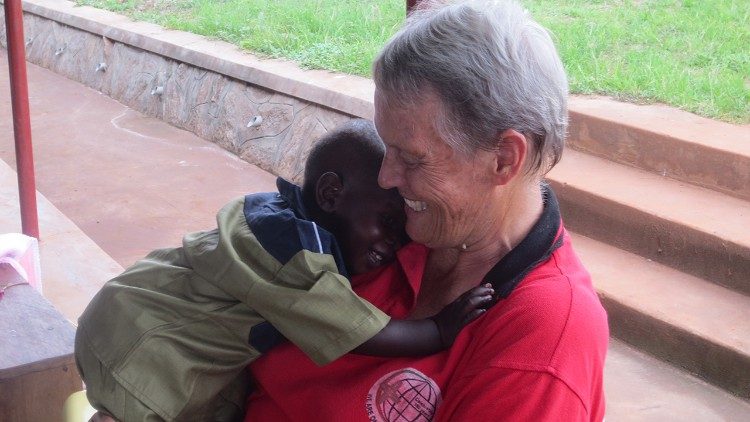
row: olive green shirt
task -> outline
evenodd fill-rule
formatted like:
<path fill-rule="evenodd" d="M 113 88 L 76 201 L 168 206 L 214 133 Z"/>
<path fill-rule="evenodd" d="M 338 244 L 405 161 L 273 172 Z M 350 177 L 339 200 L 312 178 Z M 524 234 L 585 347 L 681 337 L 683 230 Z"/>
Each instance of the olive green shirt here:
<path fill-rule="evenodd" d="M 322 229 L 304 218 L 295 199 L 277 194 L 257 194 L 238 199 L 224 207 L 217 216 L 218 229 L 184 236 L 182 247 L 155 251 L 106 284 L 93 299 L 79 320 L 78 335 L 118 383 L 164 419 L 173 420 L 197 411 L 220 391 L 263 351 L 251 344 L 254 327 L 263 335 L 261 327 L 274 328 L 320 365 L 333 361 L 378 333 L 389 322 L 389 317 L 353 292 L 347 278 L 341 275 L 332 254 L 309 250 L 287 251 L 291 258 L 282 263 L 266 250 L 250 228 L 250 224 L 274 223 L 273 213 L 284 214 L 276 243 L 288 234 L 286 219 L 290 214 L 294 224 L 311 224 L 316 234 Z M 272 217 L 255 221 L 252 213 L 259 205 Z M 335 242 L 329 233 L 322 238 Z"/>

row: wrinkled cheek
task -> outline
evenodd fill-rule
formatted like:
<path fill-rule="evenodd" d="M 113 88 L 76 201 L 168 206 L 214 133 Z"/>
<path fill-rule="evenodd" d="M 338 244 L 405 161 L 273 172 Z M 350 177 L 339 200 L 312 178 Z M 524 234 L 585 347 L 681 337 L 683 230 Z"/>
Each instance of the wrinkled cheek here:
<path fill-rule="evenodd" d="M 440 240 L 443 236 L 444 223 L 441 218 L 441 214 L 434 209 L 429 209 L 418 214 L 408 217 L 406 226 L 407 234 L 414 240 L 432 247 L 440 245 Z"/>
<path fill-rule="evenodd" d="M 455 207 L 451 208 L 445 207 L 440 209 L 441 213 L 436 213 L 432 229 L 434 232 L 434 240 L 442 247 L 455 247 L 466 241 L 466 230 L 473 225 L 477 215 L 465 208 L 459 208 Z"/>
<path fill-rule="evenodd" d="M 406 224 L 405 228 L 407 233 L 412 240 L 422 243 L 424 243 L 428 240 L 426 236 L 427 231 L 425 222 L 426 220 L 424 213 L 411 213 L 407 217 Z"/>
<path fill-rule="evenodd" d="M 416 216 L 411 216 L 407 218 L 405 227 L 407 234 L 411 239 L 423 243 L 425 240 L 420 227 L 420 217 Z"/>

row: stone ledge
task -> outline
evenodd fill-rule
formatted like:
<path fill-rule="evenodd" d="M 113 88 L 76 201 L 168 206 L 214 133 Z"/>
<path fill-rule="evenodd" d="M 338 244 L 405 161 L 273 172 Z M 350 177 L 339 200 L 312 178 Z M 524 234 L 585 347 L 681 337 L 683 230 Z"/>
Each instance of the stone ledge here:
<path fill-rule="evenodd" d="M 24 21 L 27 43 L 27 60 L 94 89 L 144 114 L 161 119 L 174 126 L 185 129 L 230 151 L 247 161 L 275 174 L 294 181 L 300 180 L 307 153 L 315 140 L 328 130 L 351 118 L 352 114 L 222 74 L 78 28 L 34 13 L 25 12 Z M 148 32 L 163 31 L 151 24 L 132 23 L 133 27 Z M 333 90 L 319 90 L 346 105 L 347 100 Z M 191 34 L 172 32 L 173 36 L 181 36 L 186 39 L 201 39 Z M 288 87 L 300 90 L 304 88 L 301 84 L 287 83 Z M 202 40 L 205 46 L 226 44 Z M 108 64 L 105 71 L 98 71 L 100 62 Z M 213 56 L 215 63 L 229 63 Z M 253 73 L 253 68 L 241 66 L 246 72 Z M 179 47 L 172 47 L 177 52 L 189 51 Z M 112 19 L 126 19 L 110 13 Z M 0 45 L 4 39 L 0 33 Z"/>
<path fill-rule="evenodd" d="M 375 87 L 370 79 L 318 70 L 305 70 L 290 62 L 276 59 L 261 59 L 228 43 L 181 31 L 169 30 L 154 24 L 134 21 L 116 13 L 85 6 L 79 7 L 72 2 L 60 0 L 25 0 L 23 4 L 24 11 L 42 17 L 116 41 L 240 80 L 352 115 L 372 119 L 372 95 Z"/>

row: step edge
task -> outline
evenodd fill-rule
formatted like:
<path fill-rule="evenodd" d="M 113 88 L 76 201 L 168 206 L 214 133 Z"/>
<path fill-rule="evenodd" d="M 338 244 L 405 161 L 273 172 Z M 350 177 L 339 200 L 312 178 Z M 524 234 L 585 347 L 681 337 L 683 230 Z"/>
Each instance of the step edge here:
<path fill-rule="evenodd" d="M 732 230 L 727 233 L 717 233 L 727 230 L 718 230 L 706 224 L 701 225 L 695 221 L 687 223 L 669 211 L 679 209 L 672 208 L 666 209 L 654 207 L 651 203 L 635 202 L 618 196 L 611 190 L 605 190 L 587 183 L 588 178 L 582 177 L 573 179 L 566 175 L 557 175 L 567 170 L 553 170 L 545 176 L 548 181 L 595 196 L 622 207 L 630 208 L 668 222 L 687 227 L 693 230 L 707 234 L 721 240 L 730 242 L 744 248 L 750 248 L 750 237 L 744 240 L 731 238 L 736 231 Z M 743 199 L 727 196 L 713 190 L 688 184 L 673 179 L 663 178 L 644 170 L 611 161 L 601 157 L 575 151 L 573 156 L 582 156 L 587 160 L 597 160 L 618 172 L 621 176 L 601 175 L 615 180 L 628 180 L 645 178 L 647 183 L 661 185 L 659 189 L 675 198 L 686 196 L 686 191 L 706 198 L 711 203 L 722 202 L 725 208 L 734 209 L 738 206 L 743 208 L 746 213 L 734 216 L 739 227 L 744 223 L 750 224 L 750 202 Z M 699 219 L 701 223 L 708 223 L 713 220 L 726 219 L 727 215 L 706 215 Z M 575 164 L 579 168 L 591 163 L 583 163 L 579 162 Z M 680 189 L 681 193 L 671 193 L 676 189 Z M 712 210 L 716 207 L 709 207 L 702 210 Z"/>
<path fill-rule="evenodd" d="M 573 242 L 574 250 L 583 252 L 582 260 L 588 269 L 586 261 L 587 251 L 593 248 L 604 250 L 603 254 L 624 256 L 628 262 L 643 261 L 639 267 L 642 273 L 661 273 L 658 277 L 653 277 L 666 285 L 668 279 L 683 279 L 678 282 L 690 289 L 703 289 L 694 296 L 705 298 L 706 304 L 715 304 L 719 301 L 725 304 L 740 302 L 744 304 L 744 308 L 750 310 L 750 296 L 720 286 L 690 274 L 682 272 L 668 266 L 620 249 L 584 235 L 570 231 Z M 619 298 L 617 302 L 667 324 L 685 329 L 688 333 L 713 337 L 712 343 L 736 350 L 739 353 L 746 355 L 750 358 L 750 317 L 747 321 L 747 339 L 741 343 L 737 343 L 727 336 L 716 337 L 716 331 L 687 325 L 685 319 L 678 317 L 670 318 L 665 314 L 643 305 L 636 299 L 623 298 L 611 284 L 592 277 L 596 291 L 613 298 Z M 734 315 L 734 319 L 739 319 L 744 315 Z M 620 274 L 620 270 L 615 273 Z"/>
<path fill-rule="evenodd" d="M 691 146 L 698 146 L 743 157 L 750 160 L 750 128 L 750 124 L 735 124 L 711 119 L 664 105 L 656 104 L 643 105 L 617 101 L 607 96 L 588 96 L 572 95 L 569 100 L 569 111 L 572 119 L 577 118 L 589 118 L 608 123 L 616 123 L 620 126 L 646 132 L 653 136 L 672 142 L 677 141 L 685 143 Z M 709 128 L 712 136 L 699 136 L 699 134 Z M 737 140 L 744 135 L 749 142 L 741 142 Z M 669 132 L 665 128 L 665 122 L 670 128 Z M 710 138 L 711 142 L 706 141 Z"/>
<path fill-rule="evenodd" d="M 670 343 L 660 342 L 659 347 L 649 344 L 648 337 L 642 336 L 635 337 L 639 332 L 630 328 L 610 325 L 612 336 L 651 356 L 703 380 L 739 398 L 746 400 L 750 399 L 750 385 L 743 381 L 750 376 L 750 356 L 711 342 L 705 342 L 703 338 L 686 331 L 678 326 L 667 324 L 657 319 L 650 318 L 629 307 L 618 302 L 612 301 L 605 296 L 600 296 L 607 309 L 608 315 L 627 315 L 620 320 L 630 322 L 640 320 L 641 331 L 646 330 L 653 335 L 654 331 L 667 332 L 662 338 L 673 339 Z M 720 359 L 711 360 L 715 365 L 709 367 L 691 359 L 689 355 L 715 355 L 720 354 L 728 363 L 719 363 Z M 701 351 L 694 348 L 695 344 L 703 344 Z M 726 374 L 735 374 L 729 378 Z M 691 342 L 693 347 L 687 347 Z"/>

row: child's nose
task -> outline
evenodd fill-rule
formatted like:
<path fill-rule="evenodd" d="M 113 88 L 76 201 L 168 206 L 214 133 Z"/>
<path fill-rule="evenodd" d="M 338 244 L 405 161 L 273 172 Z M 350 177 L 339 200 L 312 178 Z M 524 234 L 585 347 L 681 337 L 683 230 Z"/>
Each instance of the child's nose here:
<path fill-rule="evenodd" d="M 396 250 L 400 248 L 404 245 L 403 238 L 397 232 L 393 230 L 389 230 L 385 237 L 385 241 L 388 246 Z"/>

